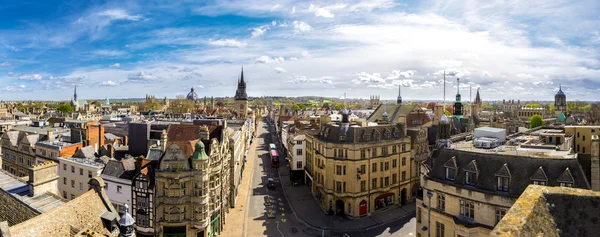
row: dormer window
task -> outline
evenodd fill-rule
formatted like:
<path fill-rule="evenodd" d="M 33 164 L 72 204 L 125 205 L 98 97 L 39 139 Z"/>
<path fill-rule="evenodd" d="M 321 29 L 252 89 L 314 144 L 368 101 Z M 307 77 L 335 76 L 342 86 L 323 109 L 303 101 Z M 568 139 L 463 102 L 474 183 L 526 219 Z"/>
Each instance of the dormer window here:
<path fill-rule="evenodd" d="M 496 172 L 497 184 L 497 190 L 500 191 L 507 192 L 509 191 L 510 179 L 511 175 L 507 165 L 506 163 Z"/>
<path fill-rule="evenodd" d="M 393 134 L 394 138 L 399 138 L 400 135 L 399 132 L 398 128 L 394 128 L 394 130 Z"/>
<path fill-rule="evenodd" d="M 574 185 L 574 179 L 571 173 L 569 168 L 567 167 L 565 170 L 557 179 L 561 187 L 573 187 Z"/>
<path fill-rule="evenodd" d="M 447 161 L 444 165 L 446 173 L 445 178 L 448 180 L 455 180 L 456 172 L 457 170 L 456 159 L 457 158 L 453 157 Z"/>
<path fill-rule="evenodd" d="M 547 185 L 548 179 L 542 166 L 541 165 L 535 173 L 534 173 L 530 179 L 531 179 L 534 185 L 538 185 L 545 186 Z"/>
<path fill-rule="evenodd" d="M 470 185 L 475 185 L 477 178 L 478 172 L 478 168 L 475 160 L 472 160 L 467 166 L 464 170 L 465 170 L 465 184 Z"/>

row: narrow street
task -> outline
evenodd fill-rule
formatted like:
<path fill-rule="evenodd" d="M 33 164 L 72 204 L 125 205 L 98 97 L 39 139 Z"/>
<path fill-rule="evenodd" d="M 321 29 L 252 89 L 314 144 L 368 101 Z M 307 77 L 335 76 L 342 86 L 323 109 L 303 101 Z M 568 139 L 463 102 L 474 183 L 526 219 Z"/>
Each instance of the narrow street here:
<path fill-rule="evenodd" d="M 273 143 L 274 133 L 269 132 L 270 128 L 268 123 L 264 119 L 257 130 L 257 137 L 255 138 L 256 150 L 253 156 L 247 159 L 254 159 L 253 170 L 247 170 L 252 174 L 250 186 L 241 188 L 250 188 L 248 194 L 246 208 L 245 224 L 243 228 L 243 236 L 309 236 L 313 237 L 330 236 L 345 236 L 349 237 L 360 236 L 414 236 L 415 218 L 411 217 L 403 218 L 392 222 L 386 225 L 357 232 L 329 231 L 324 231 L 309 227 L 296 217 L 295 213 L 290 208 L 282 189 L 280 179 L 290 178 L 285 176 L 280 177 L 277 169 L 287 169 L 287 160 L 281 159 L 279 168 L 272 168 L 270 165 L 269 150 L 269 143 Z M 272 177 L 275 181 L 275 189 L 271 190 L 267 188 L 267 179 Z M 267 210 L 272 210 L 275 215 L 273 219 L 268 218 L 267 214 Z M 225 228 L 240 228 L 240 232 L 242 227 L 236 227 L 228 226 Z M 314 215 L 325 215 L 322 213 L 314 213 Z"/>

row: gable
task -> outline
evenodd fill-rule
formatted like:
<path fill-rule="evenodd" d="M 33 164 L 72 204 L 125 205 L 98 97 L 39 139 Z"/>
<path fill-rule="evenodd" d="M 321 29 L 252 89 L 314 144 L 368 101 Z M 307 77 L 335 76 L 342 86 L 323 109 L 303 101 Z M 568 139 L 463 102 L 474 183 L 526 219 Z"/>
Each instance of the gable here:
<path fill-rule="evenodd" d="M 547 181 L 548 179 L 546 174 L 541 165 L 536 172 L 532 175 L 530 179 L 532 180 L 541 181 Z"/>

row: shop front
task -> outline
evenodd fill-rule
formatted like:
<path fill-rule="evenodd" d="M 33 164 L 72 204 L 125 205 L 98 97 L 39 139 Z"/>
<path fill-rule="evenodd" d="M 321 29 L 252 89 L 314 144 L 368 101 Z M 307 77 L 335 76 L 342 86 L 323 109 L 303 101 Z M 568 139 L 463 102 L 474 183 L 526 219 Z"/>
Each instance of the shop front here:
<path fill-rule="evenodd" d="M 388 193 L 378 196 L 375 200 L 374 206 L 375 204 L 375 210 L 379 210 L 384 209 L 390 206 L 393 206 L 394 204 L 394 193 Z"/>

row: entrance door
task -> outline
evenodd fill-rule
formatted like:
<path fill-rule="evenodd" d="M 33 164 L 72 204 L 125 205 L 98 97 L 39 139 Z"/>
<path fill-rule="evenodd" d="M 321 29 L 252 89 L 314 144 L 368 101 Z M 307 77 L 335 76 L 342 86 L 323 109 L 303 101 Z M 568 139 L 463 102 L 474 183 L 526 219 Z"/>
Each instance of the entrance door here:
<path fill-rule="evenodd" d="M 336 203 L 336 214 L 343 216 L 344 214 L 344 210 L 345 212 L 344 207 L 345 209 L 344 202 L 342 200 L 337 200 Z"/>
<path fill-rule="evenodd" d="M 367 202 L 364 200 L 362 200 L 359 205 L 359 215 L 366 215 L 367 213 Z"/>
<path fill-rule="evenodd" d="M 401 205 L 405 205 L 407 202 L 407 191 L 405 188 L 401 190 Z"/>

